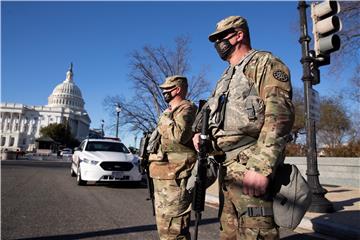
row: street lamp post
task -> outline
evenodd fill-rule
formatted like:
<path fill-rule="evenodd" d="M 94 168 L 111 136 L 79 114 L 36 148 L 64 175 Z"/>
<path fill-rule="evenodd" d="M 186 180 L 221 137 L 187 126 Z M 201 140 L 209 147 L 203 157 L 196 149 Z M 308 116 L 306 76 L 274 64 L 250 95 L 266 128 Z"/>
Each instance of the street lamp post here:
<path fill-rule="evenodd" d="M 302 79 L 304 84 L 305 116 L 306 133 L 307 159 L 307 179 L 313 195 L 311 204 L 308 211 L 312 212 L 325 213 L 334 211 L 332 204 L 324 195 L 328 192 L 321 185 L 319 181 L 319 175 L 317 159 L 315 121 L 311 115 L 310 109 L 313 105 L 312 98 L 310 97 L 313 89 L 312 84 L 314 80 L 311 70 L 311 66 L 314 62 L 313 58 L 310 54 L 309 46 L 310 38 L 307 31 L 307 26 L 306 9 L 308 6 L 305 1 L 299 1 L 298 8 L 300 15 L 300 22 L 301 36 L 299 40 L 302 47 L 302 57 L 301 62 L 303 66 L 303 75 Z"/>
<path fill-rule="evenodd" d="M 102 118 L 101 123 L 101 134 L 103 138 L 104 136 L 104 121 Z"/>
<path fill-rule="evenodd" d="M 116 136 L 118 139 L 119 121 L 119 115 L 121 111 L 121 107 L 119 103 L 118 102 L 115 106 L 117 107 L 115 109 L 117 114 L 116 125 Z"/>

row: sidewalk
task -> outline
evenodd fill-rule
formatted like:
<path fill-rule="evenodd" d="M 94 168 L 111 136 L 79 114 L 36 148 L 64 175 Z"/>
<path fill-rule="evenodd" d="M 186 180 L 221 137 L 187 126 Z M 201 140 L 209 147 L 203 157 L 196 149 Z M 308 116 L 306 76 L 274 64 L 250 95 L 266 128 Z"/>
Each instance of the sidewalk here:
<path fill-rule="evenodd" d="M 314 232 L 331 237 L 333 239 L 344 239 L 348 240 L 353 239 L 360 239 L 360 188 L 351 188 L 347 187 L 323 185 L 323 187 L 329 192 L 324 196 L 334 205 L 335 213 L 317 213 L 307 212 L 300 224 L 294 231 L 302 233 L 307 232 Z M 216 182 L 207 189 L 206 199 L 206 203 L 211 206 L 218 207 L 218 183 Z"/>

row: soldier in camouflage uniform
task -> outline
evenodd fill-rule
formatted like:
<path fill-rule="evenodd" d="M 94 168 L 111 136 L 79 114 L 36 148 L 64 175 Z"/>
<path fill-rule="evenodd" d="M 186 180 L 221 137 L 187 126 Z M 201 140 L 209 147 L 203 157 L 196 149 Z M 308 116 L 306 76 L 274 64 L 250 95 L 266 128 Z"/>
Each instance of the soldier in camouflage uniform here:
<path fill-rule="evenodd" d="M 194 121 L 196 113 L 196 107 L 192 102 L 185 100 L 188 85 L 185 77 L 177 75 L 166 78 L 165 82 L 160 87 L 163 91 L 164 98 L 169 103 L 169 107 L 161 115 L 157 126 L 157 130 L 160 135 L 160 145 L 157 152 L 149 156 L 150 163 L 150 175 L 153 179 L 155 200 L 156 218 L 158 232 L 161 240 L 190 239 L 189 227 L 190 223 L 190 211 L 191 197 L 186 189 L 186 185 L 192 169 L 196 161 L 196 152 L 193 146 L 192 141 L 193 133 L 191 127 Z"/>
<path fill-rule="evenodd" d="M 209 36 L 209 40 L 215 43 L 215 48 L 222 59 L 229 62 L 229 66 L 223 74 L 207 104 L 211 110 L 209 124 L 214 147 L 218 151 L 224 152 L 225 156 L 219 178 L 220 186 L 220 236 L 222 240 L 239 239 L 279 239 L 278 228 L 275 224 L 272 209 L 272 200 L 269 193 L 271 186 L 271 179 L 275 173 L 276 168 L 284 159 L 284 151 L 294 119 L 294 112 L 292 102 L 292 90 L 289 70 L 284 63 L 269 52 L 255 50 L 251 48 L 249 30 L 246 19 L 239 16 L 231 16 L 217 23 L 215 32 Z M 198 149 L 199 135 L 197 132 L 193 137 L 194 146 Z M 194 123 L 194 131 L 199 132 L 198 124 Z"/>

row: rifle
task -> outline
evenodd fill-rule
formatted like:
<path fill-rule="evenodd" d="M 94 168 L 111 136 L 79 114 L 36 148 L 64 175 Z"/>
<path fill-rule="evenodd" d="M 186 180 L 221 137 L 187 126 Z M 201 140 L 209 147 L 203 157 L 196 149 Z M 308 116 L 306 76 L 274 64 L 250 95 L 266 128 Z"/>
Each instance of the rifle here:
<path fill-rule="evenodd" d="M 149 162 L 149 153 L 147 149 L 151 135 L 151 133 L 144 133 L 144 134 L 140 142 L 139 152 L 140 162 L 140 170 L 142 174 L 146 174 L 147 184 L 149 192 L 149 198 L 145 199 L 147 200 L 151 200 L 152 204 L 152 208 L 153 216 L 155 216 L 154 194 L 154 186 L 152 178 L 150 177 L 149 168 L 150 163 Z"/>
<path fill-rule="evenodd" d="M 200 137 L 200 143 L 197 162 L 197 174 L 195 182 L 194 194 L 193 197 L 192 208 L 195 212 L 195 223 L 194 240 L 197 240 L 198 232 L 198 226 L 201 220 L 201 214 L 204 210 L 205 200 L 206 185 L 207 177 L 207 166 L 208 144 L 209 132 L 208 127 L 209 113 L 210 109 L 206 107 L 201 110 L 202 117 L 202 125 Z"/>

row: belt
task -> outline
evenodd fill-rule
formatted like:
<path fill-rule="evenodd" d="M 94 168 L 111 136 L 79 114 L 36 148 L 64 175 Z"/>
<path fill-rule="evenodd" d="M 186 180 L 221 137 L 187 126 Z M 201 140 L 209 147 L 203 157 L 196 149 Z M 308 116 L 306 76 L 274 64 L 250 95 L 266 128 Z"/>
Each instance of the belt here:
<path fill-rule="evenodd" d="M 264 217 L 269 216 L 273 216 L 273 209 L 269 207 L 249 207 L 248 206 L 246 215 L 250 217 L 258 217 L 262 216 Z"/>

